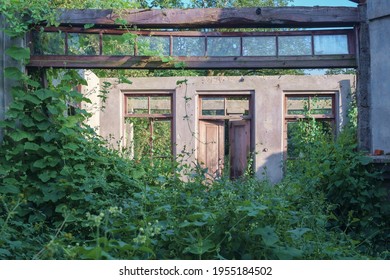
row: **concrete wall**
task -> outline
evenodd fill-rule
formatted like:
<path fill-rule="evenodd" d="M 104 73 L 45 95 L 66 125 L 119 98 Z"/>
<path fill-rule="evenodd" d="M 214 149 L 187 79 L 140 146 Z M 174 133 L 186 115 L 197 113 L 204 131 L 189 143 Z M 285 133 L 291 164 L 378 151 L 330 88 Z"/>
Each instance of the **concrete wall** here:
<path fill-rule="evenodd" d="M 387 122 L 390 118 L 390 37 L 388 36 L 390 28 L 390 1 L 386 0 L 369 0 L 367 4 L 367 13 L 369 25 L 370 40 L 371 72 L 369 85 L 370 87 L 370 101 L 371 105 L 370 112 L 371 140 L 371 153 L 376 149 L 384 150 L 385 153 L 390 153 L 390 130 Z"/>
<path fill-rule="evenodd" d="M 336 93 L 336 104 L 340 113 L 336 119 L 339 130 L 346 121 L 346 109 L 351 90 L 355 85 L 355 77 L 350 75 L 339 75 L 335 76 L 279 76 L 257 77 L 250 76 L 246 77 L 178 77 L 156 78 L 131 78 L 132 84 L 117 84 L 117 79 L 101 79 L 100 84 L 107 82 L 112 84 L 104 109 L 100 114 L 100 134 L 104 137 L 110 139 L 113 146 L 120 146 L 125 143 L 124 126 L 124 94 L 161 93 L 170 93 L 173 97 L 173 106 L 174 118 L 172 130 L 175 156 L 184 152 L 189 152 L 187 162 L 195 162 L 196 158 L 198 125 L 198 107 L 199 95 L 214 95 L 218 94 L 227 95 L 252 95 L 253 108 L 252 127 L 252 143 L 256 153 L 255 164 L 257 177 L 262 179 L 267 178 L 274 184 L 283 178 L 283 161 L 285 141 L 284 136 L 284 97 L 285 93 L 292 94 L 313 93 L 317 94 L 326 93 Z M 176 83 L 186 79 L 186 83 Z"/>

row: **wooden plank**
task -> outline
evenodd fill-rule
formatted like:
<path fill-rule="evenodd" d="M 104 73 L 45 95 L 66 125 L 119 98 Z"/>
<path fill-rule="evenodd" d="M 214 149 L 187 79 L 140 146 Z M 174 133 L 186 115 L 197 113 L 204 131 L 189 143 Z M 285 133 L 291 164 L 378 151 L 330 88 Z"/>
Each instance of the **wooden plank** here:
<path fill-rule="evenodd" d="M 354 26 L 360 22 L 359 14 L 357 8 L 349 7 L 282 7 L 272 8 L 268 7 L 260 8 L 215 8 L 193 9 L 138 9 L 122 11 L 120 15 L 115 14 L 113 10 L 98 10 L 94 9 L 76 10 L 60 10 L 58 20 L 62 25 L 81 26 L 88 24 L 95 24 L 101 26 L 108 26 L 115 27 L 121 24 L 119 19 L 123 19 L 128 26 L 140 28 L 247 28 L 295 27 L 337 27 Z"/>
<path fill-rule="evenodd" d="M 245 174 L 246 167 L 247 169 L 248 158 L 250 151 L 250 120 L 233 120 L 229 122 L 230 154 L 230 178 L 237 178 Z"/>
<path fill-rule="evenodd" d="M 222 175 L 222 171 L 224 162 L 224 121 L 219 120 L 213 121 L 205 121 L 201 120 L 203 121 L 199 121 L 199 132 L 198 151 L 198 155 L 197 159 L 199 164 L 204 168 L 208 168 L 208 173 L 207 178 L 211 180 Z"/>
<path fill-rule="evenodd" d="M 186 69 L 243 69 L 272 68 L 282 69 L 299 68 L 355 68 L 357 65 L 355 55 L 298 56 L 278 57 L 252 57 L 248 56 L 236 57 L 174 57 L 174 62 L 165 63 L 158 57 L 124 56 L 66 56 L 32 55 L 28 67 L 46 67 L 61 68 L 92 69 L 97 68 L 110 69 L 177 69 L 177 62 L 183 63 Z"/>

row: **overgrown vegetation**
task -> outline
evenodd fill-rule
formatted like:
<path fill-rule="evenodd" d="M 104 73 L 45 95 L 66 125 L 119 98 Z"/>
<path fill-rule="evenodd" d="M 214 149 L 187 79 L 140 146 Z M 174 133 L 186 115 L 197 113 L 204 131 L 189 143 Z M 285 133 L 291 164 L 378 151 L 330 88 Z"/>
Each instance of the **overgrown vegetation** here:
<path fill-rule="evenodd" d="M 334 259 L 389 258 L 389 207 L 385 191 L 380 186 L 379 174 L 370 169 L 370 161 L 356 150 L 354 125 L 348 126 L 335 142 L 323 137 L 316 121 L 301 120 L 298 124 L 294 140 L 301 156 L 288 167 L 289 174 L 282 183 L 272 187 L 249 176 L 233 181 L 224 178 L 205 185 L 205 170 L 192 169 L 181 162 L 182 154 L 175 162 L 167 161 L 162 164 L 152 164 L 148 156 L 136 161 L 125 157 L 118 151 L 107 148 L 106 143 L 82 123 L 89 115 L 79 108 L 73 116 L 67 114 L 69 102 L 89 102 L 75 90 L 74 86 L 85 83 L 75 71 L 61 72 L 61 83 L 43 89 L 34 76 L 27 77 L 16 68 L 8 68 L 5 74 L 8 79 L 15 78 L 20 84 L 11 91 L 14 100 L 9 107 L 6 120 L 0 123 L 5 135 L 0 147 L 0 259 Z M 6 53 L 17 60 L 26 62 L 30 51 L 14 46 Z M 25 32 L 26 26 L 12 25 L 11 35 Z M 187 182 L 180 179 L 182 173 L 190 175 Z M 49 77 L 55 77 L 55 71 L 47 73 Z M 42 21 L 41 15 L 32 19 Z"/>

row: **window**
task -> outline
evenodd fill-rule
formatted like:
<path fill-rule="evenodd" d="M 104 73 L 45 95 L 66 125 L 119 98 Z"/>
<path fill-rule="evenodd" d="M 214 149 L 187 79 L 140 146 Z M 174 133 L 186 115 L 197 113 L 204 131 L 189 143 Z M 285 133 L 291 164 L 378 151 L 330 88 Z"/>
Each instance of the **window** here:
<path fill-rule="evenodd" d="M 325 135 L 333 136 L 335 131 L 335 93 L 318 93 L 314 94 L 289 94 L 285 96 L 285 142 L 286 158 L 289 159 L 299 157 L 299 152 L 292 139 L 295 131 L 296 131 L 299 120 L 306 120 L 308 121 L 314 118 L 317 121 L 319 121 L 319 127 Z"/>
<path fill-rule="evenodd" d="M 129 149 L 131 157 L 138 160 L 146 156 L 154 159 L 161 158 L 169 158 L 172 153 L 172 140 L 171 136 L 172 122 L 172 96 L 164 94 L 142 95 L 130 94 L 132 95 L 125 95 L 125 134 L 126 144 Z"/>
<path fill-rule="evenodd" d="M 244 116 L 249 116 L 249 96 L 213 97 L 205 96 L 200 98 L 200 114 L 201 118 L 212 118 L 213 116 L 218 118 L 223 117 L 228 118 Z"/>

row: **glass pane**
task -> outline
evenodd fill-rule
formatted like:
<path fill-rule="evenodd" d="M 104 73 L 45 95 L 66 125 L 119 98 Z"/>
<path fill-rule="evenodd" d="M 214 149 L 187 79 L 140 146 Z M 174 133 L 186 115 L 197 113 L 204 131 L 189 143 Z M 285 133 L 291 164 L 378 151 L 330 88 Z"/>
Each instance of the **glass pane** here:
<path fill-rule="evenodd" d="M 211 116 L 215 115 L 224 116 L 225 114 L 225 105 L 224 98 L 204 97 L 203 97 L 201 102 L 202 110 L 202 115 L 205 116 Z"/>
<path fill-rule="evenodd" d="M 310 105 L 311 113 L 314 114 L 332 115 L 332 104 L 333 100 L 332 97 L 328 97 L 330 96 L 326 97 L 315 97 L 311 98 Z"/>
<path fill-rule="evenodd" d="M 207 46 L 208 51 L 207 52 L 208 56 L 240 56 L 240 52 L 241 48 L 240 39 L 239 37 L 211 37 L 207 38 L 208 45 Z"/>
<path fill-rule="evenodd" d="M 203 37 L 174 37 L 173 40 L 173 55 L 176 56 L 204 56 L 205 54 L 205 38 Z"/>
<path fill-rule="evenodd" d="M 347 35 L 317 35 L 315 36 L 314 37 L 314 46 L 315 54 L 317 55 L 338 54 L 348 54 L 348 40 Z"/>
<path fill-rule="evenodd" d="M 149 113 L 148 108 L 148 97 L 127 97 L 127 114 L 147 114 Z"/>
<path fill-rule="evenodd" d="M 39 55 L 64 55 L 65 53 L 65 33 L 53 32 L 34 32 L 33 34 L 34 54 Z"/>
<path fill-rule="evenodd" d="M 103 35 L 103 54 L 106 55 L 134 55 L 134 44 L 136 36 L 132 34 L 128 33 L 129 34 L 117 35 Z"/>
<path fill-rule="evenodd" d="M 276 56 L 276 37 L 272 36 L 273 37 L 243 37 L 243 55 L 246 56 Z"/>
<path fill-rule="evenodd" d="M 70 55 L 98 55 L 99 53 L 99 35 L 97 34 L 86 34 L 72 33 L 68 33 L 68 51 Z"/>
<path fill-rule="evenodd" d="M 287 97 L 287 114 L 290 115 L 303 115 L 307 112 L 308 108 L 308 97 Z"/>
<path fill-rule="evenodd" d="M 249 98 L 247 97 L 228 97 L 227 100 L 227 106 L 226 110 L 227 115 L 249 115 Z"/>
<path fill-rule="evenodd" d="M 152 149 L 153 154 L 153 158 L 164 157 L 168 157 L 170 156 L 172 152 L 171 129 L 171 120 L 154 120 L 153 123 Z"/>
<path fill-rule="evenodd" d="M 168 56 L 169 54 L 170 45 L 169 41 L 169 37 L 160 37 L 154 36 L 156 37 L 148 36 L 150 37 L 143 36 L 139 36 L 137 40 L 138 50 L 138 55 L 143 56 Z"/>
<path fill-rule="evenodd" d="M 157 97 L 150 97 L 150 113 L 153 114 L 171 114 L 171 97 L 167 96 L 159 96 Z"/>
<path fill-rule="evenodd" d="M 281 36 L 277 39 L 279 40 L 279 55 L 287 56 L 302 55 L 312 55 L 311 36 Z"/>

